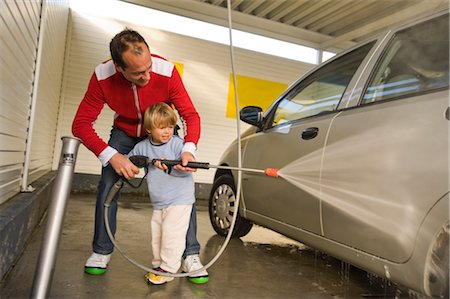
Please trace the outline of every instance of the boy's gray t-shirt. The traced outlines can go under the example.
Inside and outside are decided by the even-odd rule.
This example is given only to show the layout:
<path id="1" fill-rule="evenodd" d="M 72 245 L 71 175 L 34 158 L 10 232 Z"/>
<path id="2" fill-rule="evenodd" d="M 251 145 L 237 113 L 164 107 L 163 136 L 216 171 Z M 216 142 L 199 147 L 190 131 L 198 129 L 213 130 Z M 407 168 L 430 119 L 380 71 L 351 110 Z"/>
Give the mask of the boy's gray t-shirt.
<path id="1" fill-rule="evenodd" d="M 169 174 L 157 168 L 153 165 L 149 165 L 148 170 L 147 180 L 149 192 L 154 209 L 162 209 L 172 205 L 182 205 L 193 204 L 195 201 L 195 187 L 192 173 L 184 171 L 172 169 L 171 173 Z M 183 140 L 179 137 L 174 135 L 167 143 L 155 145 L 150 142 L 150 137 L 138 143 L 130 152 L 127 156 L 140 155 L 146 156 L 150 159 L 159 159 L 164 158 L 170 160 L 180 160 L 183 144 Z"/>

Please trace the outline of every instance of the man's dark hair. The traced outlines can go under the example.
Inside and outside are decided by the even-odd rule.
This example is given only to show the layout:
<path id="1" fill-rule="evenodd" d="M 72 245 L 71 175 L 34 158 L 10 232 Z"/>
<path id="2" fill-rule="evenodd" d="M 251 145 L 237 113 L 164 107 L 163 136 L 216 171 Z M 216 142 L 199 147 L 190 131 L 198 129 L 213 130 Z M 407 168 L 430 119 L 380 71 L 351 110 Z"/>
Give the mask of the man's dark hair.
<path id="1" fill-rule="evenodd" d="M 148 49 L 148 45 L 142 36 L 138 32 L 128 28 L 125 28 L 124 30 L 114 36 L 110 43 L 110 51 L 112 59 L 117 65 L 124 69 L 126 69 L 127 66 L 123 59 L 122 54 L 129 49 L 130 46 L 135 43 L 144 43 Z M 135 50 L 136 56 L 142 54 L 142 49 L 139 48 L 141 47 L 137 47 L 133 50 Z"/>

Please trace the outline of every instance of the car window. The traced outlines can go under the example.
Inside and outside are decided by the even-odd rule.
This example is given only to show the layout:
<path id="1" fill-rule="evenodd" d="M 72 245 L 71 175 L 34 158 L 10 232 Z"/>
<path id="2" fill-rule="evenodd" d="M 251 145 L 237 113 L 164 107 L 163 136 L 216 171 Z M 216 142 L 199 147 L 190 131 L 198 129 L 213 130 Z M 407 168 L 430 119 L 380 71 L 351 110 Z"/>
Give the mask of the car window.
<path id="1" fill-rule="evenodd" d="M 362 61 L 375 43 L 371 42 L 346 54 L 327 64 L 322 67 L 303 80 L 284 97 L 277 105 L 272 122 L 272 126 L 284 123 L 288 121 L 299 119 L 319 114 L 324 112 L 333 111 L 337 108 L 340 100 L 348 84 Z"/>
<path id="2" fill-rule="evenodd" d="M 410 28 L 399 32 L 394 36 L 383 56 L 367 88 L 363 99 L 363 103 L 367 103 L 426 92 L 437 89 L 444 88 L 449 86 L 449 21 L 448 14 L 435 19 L 421 23 Z"/>

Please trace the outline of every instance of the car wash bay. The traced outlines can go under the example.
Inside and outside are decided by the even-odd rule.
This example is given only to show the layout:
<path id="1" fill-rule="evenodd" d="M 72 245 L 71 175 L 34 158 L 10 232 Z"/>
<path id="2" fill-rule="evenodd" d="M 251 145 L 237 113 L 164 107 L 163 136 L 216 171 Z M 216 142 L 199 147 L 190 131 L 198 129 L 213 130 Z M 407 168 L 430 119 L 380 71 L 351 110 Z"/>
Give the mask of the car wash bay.
<path id="1" fill-rule="evenodd" d="M 48 204 L 47 189 L 30 192 L 44 180 L 51 183 L 57 167 L 62 136 L 69 134 L 75 110 L 86 89 L 88 80 L 95 66 L 109 57 L 108 44 L 113 35 L 127 25 L 145 33 L 155 52 L 173 60 L 183 72 L 183 79 L 202 117 L 202 136 L 199 146 L 198 160 L 215 163 L 226 147 L 235 137 L 234 116 L 228 116 L 228 91 L 231 83 L 228 46 L 185 36 L 135 23 L 135 14 L 130 22 L 115 20 L 126 11 L 107 17 L 97 17 L 69 8 L 68 1 L 33 0 L 28 1 L 8 0 L 2 2 L 1 17 L 5 24 L 0 34 L 6 46 L 2 48 L 4 77 L 0 80 L 5 92 L 0 120 L 0 170 L 3 182 L 0 187 L 0 229 L 6 222 L 9 234 L 15 236 L 16 243 L 10 242 L 5 234 L 0 234 L 5 248 L 0 257 L 13 257 L 10 264 L 1 259 L 1 267 L 10 271 L 1 279 L 0 298 L 29 298 L 46 219 L 39 220 Z M 83 272 L 83 266 L 90 253 L 93 224 L 94 195 L 72 195 L 69 201 L 50 291 L 50 298 L 315 298 L 383 298 L 420 297 L 329 256 L 260 227 L 254 227 L 246 237 L 232 241 L 222 257 L 209 269 L 210 281 L 204 285 L 193 285 L 185 279 L 178 279 L 164 286 L 150 286 L 145 283 L 143 271 L 130 264 L 117 252 L 113 255 L 108 272 L 102 276 L 89 276 Z M 263 7 L 272 1 L 239 1 L 232 7 L 239 15 L 235 23 L 243 29 L 258 25 L 254 32 L 270 33 L 300 44 L 306 40 L 312 47 L 338 52 L 347 49 L 373 32 L 397 22 L 432 11 L 441 2 L 447 7 L 448 1 L 433 0 L 409 1 L 380 1 L 374 5 L 359 1 L 275 1 L 280 8 L 271 5 L 272 12 Z M 119 209 L 118 241 L 129 255 L 141 263 L 148 265 L 151 259 L 150 242 L 150 225 L 151 209 L 146 197 L 123 197 Z M 238 75 L 252 82 L 262 82 L 274 87 L 287 85 L 312 68 L 313 64 L 236 48 Z M 176 11 L 185 12 L 188 17 L 202 16 L 209 21 L 213 15 L 223 26 L 227 13 L 223 1 L 166 1 Z M 205 265 L 215 254 L 225 239 L 216 235 L 210 225 L 205 201 L 199 200 L 198 219 L 199 225 L 198 238 L 202 246 L 201 257 Z M 97 158 L 83 147 L 79 156 L 76 174 L 97 175 L 101 167 Z M 96 125 L 105 140 L 111 128 L 112 111 L 107 110 Z M 305 30 L 307 25 L 327 12 L 334 18 L 325 17 L 325 23 L 334 19 L 333 24 L 317 26 L 317 31 Z M 212 181 L 213 171 L 199 171 L 196 176 L 199 183 L 208 184 Z M 350 6 L 356 12 L 350 18 L 338 14 L 338 6 Z M 264 18 L 255 23 L 255 15 L 263 16 L 262 11 L 272 20 L 286 20 L 286 25 Z M 169 11 L 161 1 L 145 1 L 162 9 Z M 287 25 L 297 23 L 295 17 L 304 24 L 286 31 Z M 5 206 L 14 208 L 20 215 L 11 214 Z M 375 25 L 374 15 L 379 15 L 382 20 Z M 143 1 L 122 1 L 139 5 Z M 383 13 L 375 14 L 375 5 Z M 311 17 L 304 18 L 308 10 Z"/>
<path id="2" fill-rule="evenodd" d="M 186 278 L 178 278 L 164 285 L 147 285 L 144 279 L 145 272 L 125 260 L 117 250 L 113 255 L 107 273 L 100 276 L 93 276 L 84 273 L 84 263 L 89 254 L 93 225 L 94 195 L 77 194 L 70 197 L 65 218 L 49 298 L 408 298 L 410 294 L 392 284 L 274 232 L 260 227 L 254 227 L 248 235 L 240 239 L 233 239 L 224 253 L 212 267 L 208 269 L 210 279 L 208 283 L 201 285 L 192 284 Z M 126 254 L 138 262 L 148 266 L 151 260 L 150 228 L 151 207 L 146 198 L 133 195 L 125 195 L 121 199 L 118 215 L 117 241 Z M 45 219 L 33 234 L 25 251 L 16 265 L 1 283 L 1 298 L 25 298 L 29 297 L 42 238 L 45 228 Z M 201 245 L 201 259 L 204 264 L 211 260 L 225 240 L 214 233 L 210 225 L 205 200 L 198 203 L 198 238 Z"/>

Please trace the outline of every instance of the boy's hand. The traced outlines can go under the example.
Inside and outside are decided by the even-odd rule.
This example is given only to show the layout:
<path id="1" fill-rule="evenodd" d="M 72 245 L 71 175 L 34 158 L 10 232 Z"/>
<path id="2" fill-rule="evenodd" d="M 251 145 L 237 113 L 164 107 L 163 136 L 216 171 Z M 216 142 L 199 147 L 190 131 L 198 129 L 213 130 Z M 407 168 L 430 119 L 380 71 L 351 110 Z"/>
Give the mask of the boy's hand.
<path id="1" fill-rule="evenodd" d="M 187 165 L 188 162 L 194 162 L 196 161 L 194 157 L 191 153 L 187 152 L 183 152 L 181 155 L 181 165 L 178 165 L 174 166 L 174 169 L 181 170 L 189 172 L 195 172 L 198 170 L 196 169 L 183 166 L 183 165 Z"/>
<path id="2" fill-rule="evenodd" d="M 168 166 L 162 163 L 160 162 L 162 161 L 157 160 L 154 164 L 155 167 L 159 169 L 164 171 L 168 170 Z M 159 160 L 163 160 L 167 158 L 166 157 L 163 157 Z"/>
<path id="3" fill-rule="evenodd" d="M 139 173 L 139 169 L 125 156 L 119 153 L 115 154 L 109 161 L 109 162 L 118 175 L 123 176 L 124 178 L 128 180 L 134 178 L 135 175 Z"/>

